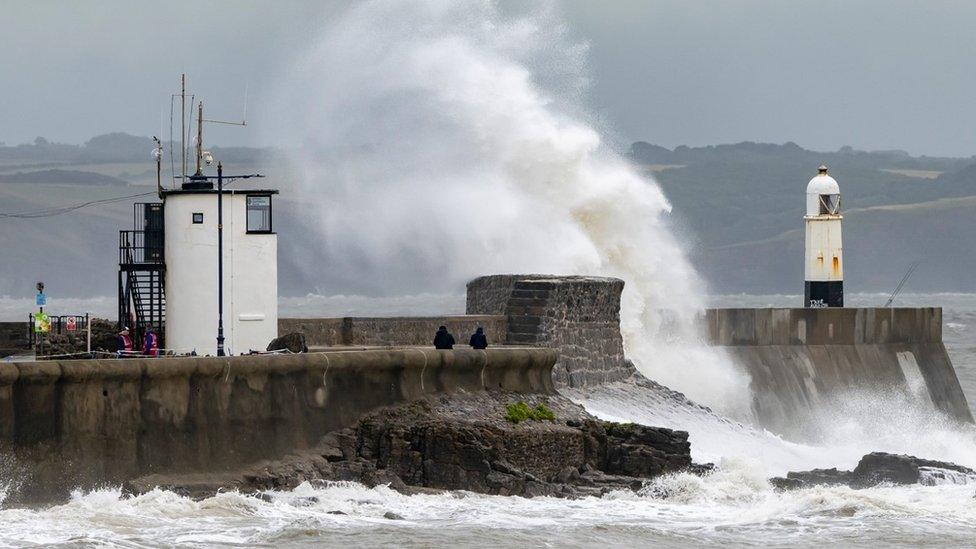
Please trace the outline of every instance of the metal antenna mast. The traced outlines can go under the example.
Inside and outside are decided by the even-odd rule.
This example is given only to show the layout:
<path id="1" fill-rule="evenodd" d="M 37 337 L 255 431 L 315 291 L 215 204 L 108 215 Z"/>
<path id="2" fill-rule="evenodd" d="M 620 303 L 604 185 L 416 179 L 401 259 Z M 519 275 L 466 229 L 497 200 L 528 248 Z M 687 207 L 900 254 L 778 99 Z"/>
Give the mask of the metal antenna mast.
<path id="1" fill-rule="evenodd" d="M 203 130 L 203 104 L 201 100 L 198 104 L 198 112 L 196 146 L 196 170 L 194 176 L 202 176 L 203 142 L 202 134 Z"/>
<path id="2" fill-rule="evenodd" d="M 186 128 L 185 129 L 186 121 L 185 99 L 186 93 L 186 79 L 185 73 L 181 75 L 181 138 L 182 160 L 181 183 L 185 183 L 186 165 L 186 148 L 185 144 Z"/>

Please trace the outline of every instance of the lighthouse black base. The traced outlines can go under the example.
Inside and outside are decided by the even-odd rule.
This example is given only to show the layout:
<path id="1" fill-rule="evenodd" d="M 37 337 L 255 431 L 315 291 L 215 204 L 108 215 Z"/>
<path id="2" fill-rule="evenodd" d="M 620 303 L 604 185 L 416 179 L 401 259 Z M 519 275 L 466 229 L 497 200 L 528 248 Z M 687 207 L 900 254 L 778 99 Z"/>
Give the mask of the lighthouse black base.
<path id="1" fill-rule="evenodd" d="M 805 288 L 804 307 L 812 308 L 843 307 L 843 281 L 805 281 Z"/>

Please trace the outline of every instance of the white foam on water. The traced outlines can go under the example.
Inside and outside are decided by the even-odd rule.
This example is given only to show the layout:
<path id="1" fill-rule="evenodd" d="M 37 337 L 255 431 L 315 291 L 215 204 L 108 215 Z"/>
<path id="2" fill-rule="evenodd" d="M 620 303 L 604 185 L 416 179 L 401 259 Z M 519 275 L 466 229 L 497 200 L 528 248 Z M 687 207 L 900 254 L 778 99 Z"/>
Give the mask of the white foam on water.
<path id="1" fill-rule="evenodd" d="M 976 533 L 976 508 L 971 503 L 973 486 L 957 485 L 906 488 L 884 486 L 859 491 L 843 487 L 822 487 L 786 492 L 775 491 L 748 463 L 728 459 L 717 472 L 703 478 L 687 474 L 668 475 L 655 480 L 637 493 L 623 491 L 577 500 L 489 496 L 460 492 L 437 495 L 404 496 L 384 487 L 369 489 L 349 482 L 317 489 L 305 483 L 291 492 L 271 492 L 271 501 L 229 492 L 198 502 L 159 490 L 135 497 L 123 497 L 117 488 L 73 495 L 69 503 L 40 510 L 0 509 L 0 538 L 6 544 L 19 546 L 31 544 L 180 545 L 198 546 L 231 545 L 302 546 L 352 544 L 360 545 L 441 546 L 511 544 L 597 546 L 652 543 L 667 546 L 732 543 L 817 545 L 827 543 L 913 545 L 937 539 L 948 545 L 962 545 Z M 404 520 L 385 519 L 387 513 L 399 514 Z"/>

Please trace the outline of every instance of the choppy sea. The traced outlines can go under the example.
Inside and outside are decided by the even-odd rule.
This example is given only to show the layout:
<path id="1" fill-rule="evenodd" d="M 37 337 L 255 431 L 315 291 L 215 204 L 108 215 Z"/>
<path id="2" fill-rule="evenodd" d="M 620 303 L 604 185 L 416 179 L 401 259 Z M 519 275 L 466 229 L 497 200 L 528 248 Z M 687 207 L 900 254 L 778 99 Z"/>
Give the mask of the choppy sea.
<path id="1" fill-rule="evenodd" d="M 862 490 L 839 487 L 820 487 L 787 492 L 775 491 L 766 479 L 771 475 L 813 466 L 850 467 L 860 454 L 872 450 L 902 451 L 955 461 L 976 468 L 976 429 L 945 424 L 937 418 L 896 419 L 889 427 L 848 426 L 845 438 L 811 445 L 782 440 L 775 434 L 692 409 L 669 408 L 628 387 L 614 386 L 577 399 L 593 412 L 606 418 L 668 424 L 689 430 L 696 460 L 716 461 L 717 472 L 703 478 L 685 474 L 660 477 L 638 493 L 620 492 L 582 500 L 508 498 L 459 492 L 440 495 L 403 496 L 384 487 L 370 489 L 355 484 L 303 485 L 293 491 L 272 494 L 271 501 L 230 492 L 196 502 L 162 490 L 135 497 L 124 497 L 117 486 L 74 495 L 68 503 L 34 510 L 0 507 L 0 546 L 212 547 L 403 546 L 419 547 L 474 546 L 482 547 L 721 546 L 970 547 L 976 545 L 976 485 L 883 486 Z M 967 395 L 976 400 L 976 295 L 968 294 L 901 295 L 897 305 L 940 305 L 944 307 L 944 338 Z M 377 314 L 369 300 L 308 297 L 282 301 L 282 315 Z M 714 296 L 712 306 L 795 306 L 799 296 L 735 296 Z M 882 305 L 886 295 L 848 295 L 848 305 Z M 405 304 L 412 312 L 457 312 L 463 301 L 443 295 L 441 311 L 419 311 Z M 97 301 L 75 302 L 72 306 L 109 315 L 112 303 L 101 312 Z M 0 300 L 0 318 L 8 317 L 20 300 Z M 391 511 L 402 519 L 384 518 Z"/>

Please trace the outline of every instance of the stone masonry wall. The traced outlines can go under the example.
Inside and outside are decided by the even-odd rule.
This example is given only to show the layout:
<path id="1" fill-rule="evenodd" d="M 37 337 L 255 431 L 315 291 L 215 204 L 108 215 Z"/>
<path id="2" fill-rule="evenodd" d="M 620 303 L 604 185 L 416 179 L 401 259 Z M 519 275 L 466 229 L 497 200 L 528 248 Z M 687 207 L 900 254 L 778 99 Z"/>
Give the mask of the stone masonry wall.
<path id="1" fill-rule="evenodd" d="M 466 346 L 470 335 L 479 327 L 483 327 L 491 345 L 504 344 L 507 332 L 507 317 L 496 315 L 468 315 L 464 316 L 425 317 L 360 317 L 299 319 L 279 319 L 279 335 L 296 332 L 304 333 L 308 346 L 325 347 L 356 346 L 431 346 L 436 331 L 440 325 L 445 325 L 454 336 L 459 346 Z"/>
<path id="2" fill-rule="evenodd" d="M 559 386 L 580 387 L 625 379 L 634 373 L 634 367 L 625 359 L 620 328 L 620 300 L 624 282 L 620 279 L 595 277 L 531 275 L 491 275 L 477 278 L 467 284 L 467 314 L 505 314 L 508 320 L 507 343 L 556 348 L 559 352 L 559 359 L 553 370 L 554 382 Z"/>

